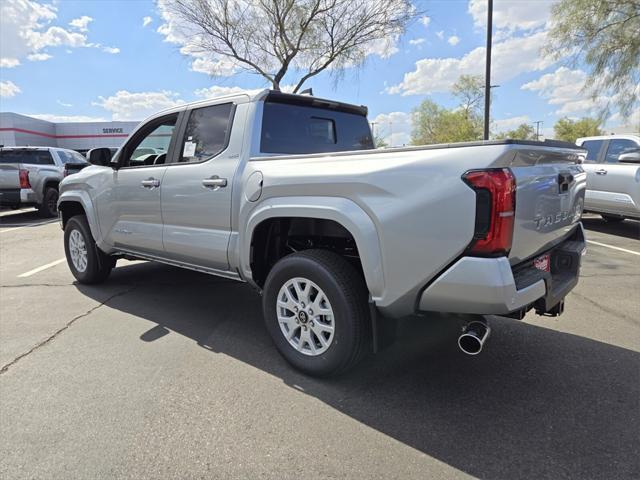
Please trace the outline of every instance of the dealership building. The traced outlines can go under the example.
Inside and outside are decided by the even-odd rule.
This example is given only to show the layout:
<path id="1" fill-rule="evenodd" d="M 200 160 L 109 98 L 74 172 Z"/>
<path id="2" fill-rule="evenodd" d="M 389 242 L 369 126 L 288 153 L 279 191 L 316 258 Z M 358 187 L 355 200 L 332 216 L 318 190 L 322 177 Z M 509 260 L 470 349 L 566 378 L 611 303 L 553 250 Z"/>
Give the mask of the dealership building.
<path id="1" fill-rule="evenodd" d="M 140 122 L 123 121 L 105 122 L 80 122 L 58 123 L 43 120 L 32 117 L 9 112 L 0 112 L 0 146 L 49 146 L 76 150 L 81 152 L 98 147 L 119 147 Z"/>

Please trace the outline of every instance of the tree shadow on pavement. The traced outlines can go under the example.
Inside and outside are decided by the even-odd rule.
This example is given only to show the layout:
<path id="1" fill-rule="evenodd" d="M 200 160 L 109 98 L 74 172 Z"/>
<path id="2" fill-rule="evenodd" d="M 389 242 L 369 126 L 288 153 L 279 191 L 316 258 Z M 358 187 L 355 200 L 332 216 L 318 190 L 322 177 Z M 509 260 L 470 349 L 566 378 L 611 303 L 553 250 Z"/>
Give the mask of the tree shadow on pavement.
<path id="1" fill-rule="evenodd" d="M 285 384 L 314 397 L 358 421 L 432 457 L 479 478 L 604 478 L 640 478 L 639 448 L 640 417 L 640 353 L 596 341 L 511 320 L 492 318 L 493 334 L 484 353 L 476 357 L 463 356 L 454 345 L 458 322 L 447 317 L 411 318 L 401 321 L 398 342 L 378 355 L 370 355 L 359 367 L 338 378 L 318 380 L 296 372 L 279 356 L 263 325 L 260 298 L 247 285 L 151 263 L 116 268 L 108 284 L 138 283 L 135 294 L 119 296 L 108 302 L 109 307 L 149 320 L 156 325 L 139 338 L 147 343 L 175 331 L 211 351 L 225 354 L 282 379 Z M 95 296 L 95 287 L 78 287 L 84 294 Z"/>

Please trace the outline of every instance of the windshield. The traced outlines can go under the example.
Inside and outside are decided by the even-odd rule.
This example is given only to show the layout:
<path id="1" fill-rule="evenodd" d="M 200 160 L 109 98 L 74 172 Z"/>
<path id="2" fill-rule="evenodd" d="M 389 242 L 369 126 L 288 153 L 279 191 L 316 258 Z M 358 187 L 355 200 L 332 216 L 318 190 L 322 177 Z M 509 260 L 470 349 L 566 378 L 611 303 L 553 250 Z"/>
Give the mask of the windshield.
<path id="1" fill-rule="evenodd" d="M 373 149 L 374 147 L 368 122 L 366 116 L 334 109 L 280 102 L 266 101 L 264 105 L 261 136 L 261 152 L 266 153 L 295 154 L 305 154 Z"/>

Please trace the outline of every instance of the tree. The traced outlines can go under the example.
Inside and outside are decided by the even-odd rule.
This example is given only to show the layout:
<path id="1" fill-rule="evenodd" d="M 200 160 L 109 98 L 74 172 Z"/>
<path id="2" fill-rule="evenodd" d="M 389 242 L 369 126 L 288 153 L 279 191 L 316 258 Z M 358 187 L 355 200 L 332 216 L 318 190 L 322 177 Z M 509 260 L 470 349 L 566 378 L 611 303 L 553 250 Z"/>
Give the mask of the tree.
<path id="1" fill-rule="evenodd" d="M 485 86 L 483 77 L 478 75 L 461 75 L 452 87 L 450 92 L 461 102 L 461 107 L 465 112 L 469 116 L 473 114 L 481 114 L 484 100 L 484 90 Z"/>
<path id="2" fill-rule="evenodd" d="M 551 17 L 554 21 L 548 35 L 548 43 L 545 49 L 546 53 L 558 60 L 568 55 L 569 61 L 573 66 L 584 63 L 591 69 L 584 88 L 594 97 L 612 94 L 622 114 L 628 117 L 640 96 L 640 17 L 640 0 L 562 0 L 551 8 Z"/>
<path id="3" fill-rule="evenodd" d="M 273 89 L 278 90 L 287 73 L 296 72 L 294 92 L 299 92 L 305 81 L 330 68 L 333 75 L 339 75 L 346 67 L 361 64 L 373 47 L 389 46 L 389 40 L 403 33 L 407 24 L 417 13 L 409 0 L 255 0 L 251 1 L 229 0 L 165 0 L 167 9 L 180 20 L 180 33 L 190 39 L 189 48 L 191 52 L 210 54 L 219 59 L 230 59 L 240 68 L 260 75 L 271 83 Z"/>
<path id="4" fill-rule="evenodd" d="M 577 121 L 564 117 L 557 121 L 554 127 L 555 138 L 559 140 L 563 140 L 574 144 L 577 138 L 591 136 L 603 135 L 604 133 L 600 128 L 603 120 L 585 117 Z"/>
<path id="5" fill-rule="evenodd" d="M 477 115 L 469 114 L 462 108 L 454 110 L 449 110 L 442 107 L 430 100 L 424 100 L 414 111 L 413 119 L 412 144 L 417 145 L 441 143 L 447 143 L 476 140 L 482 137 L 482 122 Z"/>
<path id="6" fill-rule="evenodd" d="M 387 148 L 390 146 L 389 145 L 381 136 L 375 135 L 373 140 L 374 140 L 375 149 L 376 148 Z"/>
<path id="7" fill-rule="evenodd" d="M 525 123 L 521 123 L 516 129 L 498 133 L 495 137 L 495 139 L 508 139 L 531 140 L 536 140 L 536 134 L 535 129 L 530 125 Z"/>

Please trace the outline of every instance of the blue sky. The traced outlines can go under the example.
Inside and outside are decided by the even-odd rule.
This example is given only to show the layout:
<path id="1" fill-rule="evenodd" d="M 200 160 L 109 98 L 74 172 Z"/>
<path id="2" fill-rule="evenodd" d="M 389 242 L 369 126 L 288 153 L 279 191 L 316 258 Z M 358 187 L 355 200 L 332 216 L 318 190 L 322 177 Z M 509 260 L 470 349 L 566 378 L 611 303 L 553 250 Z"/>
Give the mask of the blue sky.
<path id="1" fill-rule="evenodd" d="M 171 105 L 225 92 L 238 87 L 250 89 L 267 86 L 259 77 L 244 73 L 231 76 L 209 76 L 216 59 L 185 55 L 180 50 L 185 44 L 173 28 L 175 20 L 160 4 L 150 0 L 62 0 L 51 3 L 22 0 L 2 0 L 0 55 L 1 110 L 36 115 L 54 120 L 127 119 L 141 120 L 148 114 Z M 447 90 L 460 73 L 484 73 L 485 0 L 416 1 L 416 7 L 425 14 L 410 25 L 404 36 L 390 40 L 391 49 L 382 55 L 372 53 L 362 68 L 347 70 L 343 79 L 337 85 L 329 75 L 320 75 L 308 83 L 316 95 L 370 106 L 370 120 L 376 121 L 379 134 L 399 145 L 408 141 L 410 132 L 410 112 L 426 97 L 448 106 L 455 106 Z M 492 106 L 495 131 L 516 127 L 519 123 L 543 120 L 546 134 L 560 116 L 580 117 L 588 114 L 607 97 L 593 101 L 579 92 L 585 76 L 582 68 L 554 64 L 538 52 L 543 43 L 552 0 L 495 0 L 494 83 L 499 84 Z M 607 125 L 613 129 L 622 121 L 614 114 Z"/>

